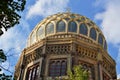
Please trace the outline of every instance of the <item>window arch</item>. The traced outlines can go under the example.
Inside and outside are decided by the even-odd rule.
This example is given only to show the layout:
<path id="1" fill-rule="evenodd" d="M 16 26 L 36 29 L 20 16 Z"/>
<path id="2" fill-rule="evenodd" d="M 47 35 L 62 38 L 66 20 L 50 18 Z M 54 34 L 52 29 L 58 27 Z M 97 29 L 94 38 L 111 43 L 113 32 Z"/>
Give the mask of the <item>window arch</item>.
<path id="1" fill-rule="evenodd" d="M 77 26 L 76 22 L 72 21 L 70 21 L 68 25 L 68 32 L 77 32 Z"/>
<path id="2" fill-rule="evenodd" d="M 56 30 L 58 32 L 65 32 L 66 28 L 65 22 L 64 21 L 60 21 L 57 23 Z"/>
<path id="3" fill-rule="evenodd" d="M 38 78 L 39 67 L 38 63 L 32 66 L 27 69 L 26 78 L 25 80 L 34 80 Z"/>
<path id="4" fill-rule="evenodd" d="M 46 35 L 53 33 L 54 33 L 54 24 L 53 23 L 49 23 L 46 27 Z"/>
<path id="5" fill-rule="evenodd" d="M 102 46 L 103 44 L 103 38 L 101 34 L 99 34 L 98 40 L 98 44 L 99 42 Z"/>
<path id="6" fill-rule="evenodd" d="M 80 34 L 87 35 L 88 34 L 88 30 L 87 26 L 83 23 L 80 25 L 79 32 Z"/>
<path id="7" fill-rule="evenodd" d="M 37 34 L 39 39 L 43 39 L 45 35 L 44 30 L 44 26 L 40 26 L 42 27 L 39 27 Z"/>
<path id="8" fill-rule="evenodd" d="M 62 61 L 61 64 L 61 76 L 66 75 L 67 67 L 67 63 L 64 61 Z"/>
<path id="9" fill-rule="evenodd" d="M 90 37 L 95 40 L 96 40 L 96 38 L 97 34 L 95 29 L 93 28 L 91 28 L 90 33 Z"/>

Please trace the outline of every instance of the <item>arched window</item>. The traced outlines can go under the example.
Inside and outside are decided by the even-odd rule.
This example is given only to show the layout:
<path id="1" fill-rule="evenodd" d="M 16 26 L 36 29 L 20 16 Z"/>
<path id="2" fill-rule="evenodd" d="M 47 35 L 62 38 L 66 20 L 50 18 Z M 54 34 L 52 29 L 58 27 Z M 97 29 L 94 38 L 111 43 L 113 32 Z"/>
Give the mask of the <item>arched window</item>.
<path id="1" fill-rule="evenodd" d="M 77 32 L 77 25 L 74 21 L 70 21 L 72 22 L 69 22 L 68 27 L 68 32 Z"/>
<path id="2" fill-rule="evenodd" d="M 61 66 L 61 76 L 66 75 L 67 67 L 67 63 L 64 61 L 62 61 Z"/>
<path id="3" fill-rule="evenodd" d="M 104 44 L 104 49 L 107 50 L 107 45 L 106 40 Z"/>
<path id="4" fill-rule="evenodd" d="M 96 40 L 96 36 L 97 36 L 96 32 L 94 28 L 91 28 L 90 33 L 90 37 L 95 40 Z"/>
<path id="5" fill-rule="evenodd" d="M 61 76 L 65 76 L 67 71 L 67 63 L 65 59 L 59 59 L 55 60 L 50 60 L 49 67 L 49 76 L 54 77 Z"/>
<path id="6" fill-rule="evenodd" d="M 54 24 L 53 23 L 49 23 L 46 27 L 46 35 L 53 33 L 54 33 Z"/>
<path id="7" fill-rule="evenodd" d="M 45 35 L 44 30 L 44 26 L 41 26 L 38 30 L 37 34 L 39 39 L 43 39 Z"/>
<path id="8" fill-rule="evenodd" d="M 38 78 L 39 66 L 40 65 L 36 64 L 32 66 L 27 69 L 26 79 L 24 80 L 34 80 Z"/>
<path id="9" fill-rule="evenodd" d="M 99 34 L 98 40 L 98 44 L 99 42 L 102 46 L 103 44 L 103 38 L 101 34 Z"/>
<path id="10" fill-rule="evenodd" d="M 57 32 L 65 32 L 66 27 L 65 22 L 61 21 L 60 20 L 57 24 L 56 29 Z"/>
<path id="11" fill-rule="evenodd" d="M 88 30 L 87 26 L 83 23 L 80 25 L 79 32 L 80 34 L 87 35 L 88 34 Z"/>

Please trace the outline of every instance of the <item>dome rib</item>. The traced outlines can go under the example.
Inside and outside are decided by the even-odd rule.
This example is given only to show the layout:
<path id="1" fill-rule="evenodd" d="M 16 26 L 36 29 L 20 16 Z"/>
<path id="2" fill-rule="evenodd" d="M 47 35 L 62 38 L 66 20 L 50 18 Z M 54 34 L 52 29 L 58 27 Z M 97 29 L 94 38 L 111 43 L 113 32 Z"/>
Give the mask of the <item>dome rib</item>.
<path id="1" fill-rule="evenodd" d="M 68 13 L 60 13 L 56 14 L 49 16 L 38 23 L 35 28 L 34 28 L 29 36 L 27 44 L 27 47 L 31 46 L 32 44 L 36 43 L 41 40 L 52 35 L 56 35 L 56 34 L 58 35 L 60 33 L 66 34 L 66 33 L 68 34 L 70 34 L 68 33 L 73 34 L 71 33 L 79 35 L 86 36 L 94 41 L 94 42 L 99 44 L 107 50 L 106 41 L 104 36 L 102 32 L 96 24 L 88 18 L 84 16 L 78 15 L 80 14 Z M 91 36 L 95 35 L 93 34 L 90 36 L 91 29 L 94 29 L 96 33 L 96 39 L 91 38 Z M 82 28 L 79 27 L 83 24 L 85 25 L 85 28 L 82 30 L 85 30 L 86 28 L 87 32 L 82 31 L 84 32 L 82 33 L 80 32 Z M 103 44 L 102 44 L 98 41 L 99 36 L 102 36 Z M 60 29 L 56 28 L 59 26 L 57 25 L 60 21 L 64 22 L 64 25 L 62 24 L 59 25 L 62 26 L 58 28 Z M 38 33 L 38 32 L 41 27 L 43 27 L 43 28 L 39 34 Z M 52 23 L 53 25 L 48 26 L 48 24 L 49 24 Z M 66 30 L 62 31 L 63 30 L 63 26 L 62 28 L 63 25 L 65 29 Z M 42 38 L 39 36 L 43 35 Z M 76 28 L 78 30 L 73 30 Z M 54 30 L 53 32 L 50 30 Z M 59 32 L 56 31 L 60 30 L 59 31 Z M 51 32 L 50 33 L 50 34 L 47 33 Z M 71 24 L 69 23 L 72 22 Z M 50 27 L 51 26 L 53 27 Z M 50 32 L 47 32 L 48 31 Z M 42 34 L 43 33 L 45 34 Z M 99 35 L 100 34 L 102 35 Z M 35 38 L 37 39 L 34 39 Z"/>

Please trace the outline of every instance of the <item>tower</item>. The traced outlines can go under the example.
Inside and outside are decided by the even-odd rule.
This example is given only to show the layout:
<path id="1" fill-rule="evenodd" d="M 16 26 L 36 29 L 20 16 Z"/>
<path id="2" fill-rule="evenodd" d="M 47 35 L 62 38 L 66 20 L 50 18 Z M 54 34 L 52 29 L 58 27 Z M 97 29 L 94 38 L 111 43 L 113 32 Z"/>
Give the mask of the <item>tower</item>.
<path id="1" fill-rule="evenodd" d="M 86 17 L 78 14 L 67 12 L 65 13 L 60 13 L 49 16 L 41 21 L 41 22 L 37 24 L 30 34 L 28 39 L 27 46 L 22 52 L 19 59 L 18 63 L 16 64 L 15 71 L 15 77 L 19 80 L 54 80 L 58 78 L 58 79 L 62 80 L 63 78 L 66 79 L 68 78 L 67 74 L 67 70 L 70 69 L 75 65 L 82 65 L 83 68 L 89 70 L 91 74 L 90 75 L 91 80 L 105 80 L 116 79 L 116 63 L 108 53 L 107 50 L 107 43 L 104 36 L 102 32 L 96 24 L 92 21 Z"/>

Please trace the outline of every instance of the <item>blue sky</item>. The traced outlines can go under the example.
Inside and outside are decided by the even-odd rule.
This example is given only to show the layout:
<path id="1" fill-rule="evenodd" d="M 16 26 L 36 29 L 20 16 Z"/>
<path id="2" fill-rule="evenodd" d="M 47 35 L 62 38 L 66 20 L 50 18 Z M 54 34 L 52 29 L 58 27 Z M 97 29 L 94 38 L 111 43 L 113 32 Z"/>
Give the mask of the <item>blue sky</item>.
<path id="1" fill-rule="evenodd" d="M 8 57 L 8 61 L 7 61 L 1 65 L 8 69 L 10 69 L 11 72 L 14 72 L 14 67 L 18 59 L 21 52 L 26 45 L 26 43 L 28 36 L 34 27 L 44 18 L 49 15 L 55 14 L 59 12 L 65 12 L 66 8 L 68 8 L 68 6 L 71 10 L 71 12 L 80 14 L 85 16 L 89 18 L 95 22 L 97 24 L 104 34 L 108 44 L 108 52 L 116 62 L 117 67 L 116 65 L 117 73 L 118 77 L 120 77 L 120 29 L 119 31 L 120 27 L 120 0 L 27 0 L 27 3 L 24 11 L 20 13 L 21 17 L 20 24 L 8 30 L 5 34 L 0 37 L 0 48 L 4 49 L 6 54 Z"/>

